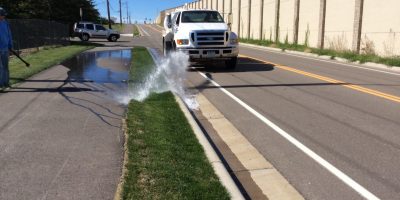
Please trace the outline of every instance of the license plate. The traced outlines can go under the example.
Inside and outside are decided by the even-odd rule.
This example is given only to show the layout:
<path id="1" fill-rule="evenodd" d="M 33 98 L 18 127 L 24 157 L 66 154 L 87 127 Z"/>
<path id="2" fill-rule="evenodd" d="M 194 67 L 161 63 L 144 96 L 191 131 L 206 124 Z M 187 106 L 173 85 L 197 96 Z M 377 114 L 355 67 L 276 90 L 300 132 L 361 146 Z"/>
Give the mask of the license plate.
<path id="1" fill-rule="evenodd" d="M 215 57 L 216 53 L 214 50 L 212 51 L 207 51 L 207 56 L 211 57 Z"/>

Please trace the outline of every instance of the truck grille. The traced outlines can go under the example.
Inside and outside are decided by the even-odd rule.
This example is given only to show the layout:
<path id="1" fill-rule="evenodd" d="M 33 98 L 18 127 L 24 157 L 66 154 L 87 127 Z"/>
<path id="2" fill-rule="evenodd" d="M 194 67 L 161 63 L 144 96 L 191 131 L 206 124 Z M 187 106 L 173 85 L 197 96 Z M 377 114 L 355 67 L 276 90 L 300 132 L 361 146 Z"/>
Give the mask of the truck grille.
<path id="1" fill-rule="evenodd" d="M 194 39 L 193 43 L 194 42 L 197 43 L 198 46 L 224 46 L 226 41 L 227 41 L 227 34 L 223 31 L 200 31 L 198 32 L 192 33 L 192 40 Z"/>

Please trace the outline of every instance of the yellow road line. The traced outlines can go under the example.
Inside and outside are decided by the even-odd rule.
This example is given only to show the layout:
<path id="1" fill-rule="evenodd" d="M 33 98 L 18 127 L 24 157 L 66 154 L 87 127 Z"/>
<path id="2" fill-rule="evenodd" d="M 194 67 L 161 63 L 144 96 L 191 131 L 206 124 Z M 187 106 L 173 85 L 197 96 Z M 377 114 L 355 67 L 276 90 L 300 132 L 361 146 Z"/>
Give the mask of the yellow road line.
<path id="1" fill-rule="evenodd" d="M 289 71 L 303 75 L 321 80 L 331 83 L 339 84 L 343 84 L 341 86 L 345 87 L 365 93 L 369 94 L 389 100 L 400 103 L 400 97 L 386 93 L 371 89 L 360 86 L 354 84 L 348 83 L 338 80 L 312 73 L 301 70 L 286 66 L 280 65 L 275 63 L 269 62 L 249 56 L 243 55 L 239 55 L 242 57 L 248 58 L 262 62 L 267 64 L 271 64 L 275 66 L 274 67 L 288 71 Z"/>

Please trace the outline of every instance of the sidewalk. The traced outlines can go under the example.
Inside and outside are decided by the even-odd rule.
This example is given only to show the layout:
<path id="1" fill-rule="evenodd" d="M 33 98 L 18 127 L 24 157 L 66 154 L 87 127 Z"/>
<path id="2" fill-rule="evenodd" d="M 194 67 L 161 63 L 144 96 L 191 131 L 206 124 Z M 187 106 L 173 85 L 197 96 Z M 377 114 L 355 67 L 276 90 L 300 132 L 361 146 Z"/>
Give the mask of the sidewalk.
<path id="1" fill-rule="evenodd" d="M 124 116 L 124 109 L 112 101 L 104 97 L 103 90 L 108 87 L 114 87 L 110 84 L 98 84 L 91 82 L 64 82 L 68 77 L 68 67 L 58 65 L 39 74 L 19 85 L 0 95 L 0 199 L 112 199 L 119 181 L 121 170 L 123 151 L 122 147 L 121 120 Z"/>

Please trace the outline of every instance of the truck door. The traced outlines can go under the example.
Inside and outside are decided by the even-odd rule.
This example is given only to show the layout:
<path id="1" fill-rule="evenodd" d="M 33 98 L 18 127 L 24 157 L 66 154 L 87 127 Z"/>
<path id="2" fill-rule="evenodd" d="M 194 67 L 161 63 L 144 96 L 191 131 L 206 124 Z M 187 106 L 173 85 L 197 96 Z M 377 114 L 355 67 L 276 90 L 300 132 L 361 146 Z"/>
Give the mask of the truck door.
<path id="1" fill-rule="evenodd" d="M 175 22 L 174 23 L 175 25 L 173 27 L 173 31 L 175 34 L 178 30 L 180 22 L 181 14 L 180 12 L 177 17 Z"/>

